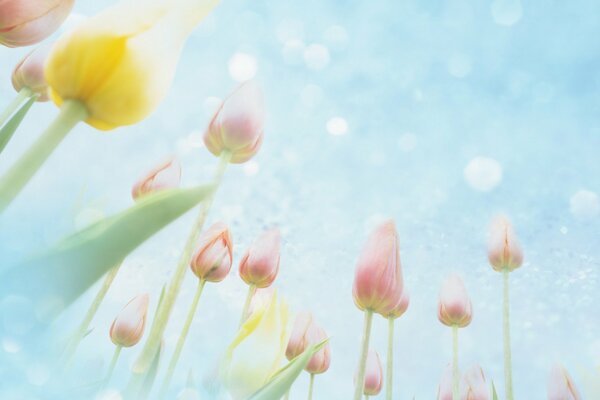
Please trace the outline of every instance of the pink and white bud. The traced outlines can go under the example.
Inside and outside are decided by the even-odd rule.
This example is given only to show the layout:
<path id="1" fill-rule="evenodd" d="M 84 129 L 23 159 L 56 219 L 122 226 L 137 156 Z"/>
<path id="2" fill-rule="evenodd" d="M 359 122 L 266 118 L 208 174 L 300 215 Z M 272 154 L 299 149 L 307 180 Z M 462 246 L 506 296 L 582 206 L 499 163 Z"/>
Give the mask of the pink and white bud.
<path id="1" fill-rule="evenodd" d="M 369 349 L 366 365 L 364 386 L 363 393 L 368 396 L 375 396 L 379 394 L 383 386 L 383 369 L 380 358 L 377 352 L 373 350 Z"/>
<path id="2" fill-rule="evenodd" d="M 445 369 L 441 377 L 439 386 L 438 391 L 437 400 L 453 400 L 453 390 L 452 386 L 453 382 L 453 376 L 452 365 L 448 364 Z"/>
<path id="3" fill-rule="evenodd" d="M 220 282 L 226 277 L 230 270 L 232 265 L 232 254 L 233 246 L 230 231 L 225 223 L 219 222 L 213 225 L 200 236 L 198 248 L 191 261 L 190 266 L 195 275 L 200 279 L 212 282 Z"/>
<path id="4" fill-rule="evenodd" d="M 212 154 L 218 156 L 224 151 L 230 151 L 232 155 L 230 162 L 235 163 L 242 163 L 253 157 L 259 150 L 263 140 L 264 132 L 265 109 L 263 95 L 259 86 L 253 81 L 249 81 L 240 85 L 222 104 L 213 117 L 204 136 L 205 145 Z"/>
<path id="5" fill-rule="evenodd" d="M 460 400 L 490 400 L 490 390 L 485 378 L 485 376 L 481 367 L 476 365 L 469 369 L 462 378 L 460 390 Z"/>
<path id="6" fill-rule="evenodd" d="M 321 342 L 327 339 L 327 334 L 321 327 L 316 324 L 312 315 L 307 312 L 302 312 L 297 315 L 291 335 L 288 342 L 286 353 L 286 357 L 290 360 L 300 355 L 310 346 Z M 305 368 L 306 371 L 312 374 L 320 374 L 326 372 L 330 366 L 331 354 L 330 344 L 328 343 L 312 357 Z"/>
<path id="7" fill-rule="evenodd" d="M 141 339 L 144 332 L 147 313 L 149 300 L 148 294 L 144 294 L 135 297 L 123 308 L 111 325 L 109 334 L 112 341 L 115 345 L 126 347 L 131 347 L 137 344 Z"/>
<path id="8" fill-rule="evenodd" d="M 161 164 L 149 172 L 148 174 L 135 184 L 132 190 L 132 196 L 134 200 L 138 200 L 144 196 L 163 190 L 180 187 L 179 186 L 181 179 L 181 167 L 179 163 L 176 159 L 172 159 Z"/>
<path id="9" fill-rule="evenodd" d="M 15 90 L 19 92 L 23 89 L 29 89 L 32 93 L 37 95 L 37 101 L 42 102 L 49 100 L 48 87 L 44 74 L 44 65 L 50 51 L 51 47 L 46 44 L 35 49 L 29 53 L 18 63 L 13 71 L 12 78 L 12 83 Z"/>
<path id="10" fill-rule="evenodd" d="M 0 44 L 9 47 L 15 47 L 28 46 L 39 42 L 52 34 L 63 22 L 69 14 L 74 4 L 74 0 L 2 0 L 0 3 Z"/>
<path id="11" fill-rule="evenodd" d="M 278 273 L 280 261 L 280 247 L 281 237 L 278 229 L 271 229 L 260 236 L 247 251 L 240 262 L 239 271 L 241 277 L 248 285 L 254 285 L 258 288 L 264 288 L 270 286 L 275 279 Z"/>
<path id="12" fill-rule="evenodd" d="M 548 400 L 581 400 L 582 398 L 571 377 L 567 370 L 562 365 L 558 364 L 552 367 L 549 378 L 548 385 Z"/>
<path id="13" fill-rule="evenodd" d="M 403 286 L 399 252 L 398 235 L 393 220 L 388 220 L 376 228 L 370 235 L 357 263 L 353 287 L 353 298 L 358 308 L 362 310 L 368 309 L 381 314 L 388 312 L 398 303 L 402 294 Z"/>
<path id="14" fill-rule="evenodd" d="M 523 261 L 523 252 L 510 221 L 505 216 L 499 216 L 493 219 L 490 230 L 488 249 L 488 259 L 494 270 L 501 272 L 504 268 L 512 271 L 520 267 Z"/>
<path id="15" fill-rule="evenodd" d="M 387 318 L 391 318 L 396 319 L 402 316 L 406 311 L 410 303 L 410 298 L 408 293 L 406 289 L 404 289 L 398 301 L 390 310 L 386 310 L 386 312 L 382 315 Z"/>
<path id="16" fill-rule="evenodd" d="M 444 325 L 451 326 L 465 327 L 470 324 L 472 317 L 472 305 L 463 282 L 457 275 L 452 275 L 443 282 L 439 297 L 438 314 L 438 318 Z"/>

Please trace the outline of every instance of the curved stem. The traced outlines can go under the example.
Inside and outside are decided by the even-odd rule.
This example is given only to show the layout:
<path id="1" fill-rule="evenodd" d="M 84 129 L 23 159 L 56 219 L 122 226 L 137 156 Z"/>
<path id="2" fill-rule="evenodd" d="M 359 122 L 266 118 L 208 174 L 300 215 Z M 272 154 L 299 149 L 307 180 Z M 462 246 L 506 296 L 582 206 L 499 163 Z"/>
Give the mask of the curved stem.
<path id="1" fill-rule="evenodd" d="M 388 320 L 388 342 L 387 355 L 386 384 L 386 400 L 392 400 L 393 384 L 393 347 L 394 331 L 394 327 L 395 319 L 390 317 Z"/>
<path id="2" fill-rule="evenodd" d="M 361 400 L 364 390 L 364 384 L 366 365 L 369 347 L 370 334 L 372 323 L 373 311 L 366 309 L 365 312 L 364 324 L 360 356 L 359 361 L 359 365 L 356 383 L 354 396 L 354 400 Z"/>
<path id="3" fill-rule="evenodd" d="M 458 328 L 457 324 L 452 326 L 453 340 L 453 365 L 452 394 L 453 400 L 459 400 L 459 375 L 460 377 L 458 362 Z"/>
<path id="4" fill-rule="evenodd" d="M 509 271 L 506 267 L 503 272 L 503 322 L 504 344 L 504 363 L 505 385 L 505 395 L 507 400 L 513 400 L 512 376 L 511 353 L 510 326 L 510 315 L 509 292 Z"/>
<path id="5" fill-rule="evenodd" d="M 214 191 L 200 206 L 199 213 L 188 236 L 186 243 L 182 252 L 177 266 L 166 291 L 163 300 L 158 309 L 147 340 L 140 355 L 135 363 L 133 367 L 133 375 L 132 380 L 129 385 L 128 391 L 135 391 L 137 386 L 141 383 L 141 379 L 150 366 L 162 339 L 164 332 L 182 284 L 197 240 L 199 236 L 214 198 Z M 217 188 L 220 184 L 224 173 L 231 158 L 231 152 L 223 151 L 220 157 L 219 163 L 214 176 L 213 182 Z"/>
<path id="6" fill-rule="evenodd" d="M 120 355 L 121 349 L 122 351 L 122 346 L 117 345 L 113 354 L 104 382 L 104 388 L 109 383 L 114 371 L 115 367 Z"/>
<path id="7" fill-rule="evenodd" d="M 17 95 L 0 114 L 0 126 L 1 128 L 8 119 L 19 107 L 25 100 L 34 95 L 30 88 L 24 87 L 17 94 Z"/>
<path id="8" fill-rule="evenodd" d="M 256 292 L 256 286 L 253 284 L 249 284 L 249 288 L 243 308 L 240 320 L 239 326 L 241 327 L 246 320 L 250 305 L 253 297 Z"/>
<path id="9" fill-rule="evenodd" d="M 21 157 L 4 175 L 0 180 L 0 214 L 5 210 L 66 136 L 74 127 L 78 123 L 86 118 L 88 114 L 84 105 L 78 101 L 68 100 L 63 104 L 57 117 L 46 130 L 29 148 Z"/>
<path id="10" fill-rule="evenodd" d="M 200 279 L 191 305 L 185 322 L 176 345 L 176 349 L 171 358 L 162 386 L 159 396 L 161 399 L 165 397 L 167 392 L 173 375 L 186 340 L 190 327 L 195 315 L 202 292 L 206 283 L 206 280 Z"/>
<path id="11" fill-rule="evenodd" d="M 315 375 L 314 374 L 310 374 L 309 388 L 308 395 L 308 400 L 312 400 L 312 399 L 314 384 Z"/>

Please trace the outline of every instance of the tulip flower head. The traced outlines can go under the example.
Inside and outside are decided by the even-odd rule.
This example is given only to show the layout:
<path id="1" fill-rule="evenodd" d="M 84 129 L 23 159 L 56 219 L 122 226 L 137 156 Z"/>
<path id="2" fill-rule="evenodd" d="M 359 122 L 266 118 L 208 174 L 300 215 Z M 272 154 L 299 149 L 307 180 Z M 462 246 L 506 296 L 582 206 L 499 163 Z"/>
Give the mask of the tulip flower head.
<path id="1" fill-rule="evenodd" d="M 445 369 L 440 380 L 440 385 L 439 383 L 438 391 L 437 400 L 453 400 L 452 384 L 453 374 L 452 367 L 449 363 Z"/>
<path id="2" fill-rule="evenodd" d="M 115 345 L 126 347 L 131 347 L 137 344 L 142 338 L 144 331 L 146 319 L 149 300 L 148 294 L 144 294 L 136 297 L 129 302 L 121 311 L 113 322 L 110 329 L 110 338 Z"/>
<path id="3" fill-rule="evenodd" d="M 370 396 L 375 396 L 379 394 L 383 386 L 383 369 L 380 358 L 377 352 L 373 350 L 369 349 L 366 366 L 364 386 L 363 391 L 365 395 Z"/>
<path id="4" fill-rule="evenodd" d="M 32 93 L 37 95 L 37 101 L 43 102 L 48 100 L 48 86 L 44 76 L 44 65 L 50 50 L 50 46 L 42 46 L 35 49 L 24 57 L 16 66 L 12 75 L 12 83 L 17 93 L 23 89 L 29 89 Z"/>
<path id="5" fill-rule="evenodd" d="M 458 276 L 452 275 L 443 282 L 439 297 L 438 314 L 438 318 L 444 325 L 451 326 L 465 327 L 470 324 L 472 317 L 472 305 L 463 282 Z"/>
<path id="6" fill-rule="evenodd" d="M 210 227 L 200 238 L 198 249 L 193 257 L 191 261 L 191 269 L 198 278 L 211 282 L 220 282 L 226 277 L 230 270 L 232 265 L 232 252 L 233 246 L 230 231 L 225 223 L 219 222 Z"/>
<path id="7" fill-rule="evenodd" d="M 302 312 L 297 315 L 287 347 L 286 354 L 287 359 L 291 360 L 303 353 L 309 346 L 317 344 L 327 339 L 327 335 L 323 329 L 314 321 L 314 317 L 309 312 Z M 306 367 L 306 371 L 312 374 L 320 374 L 326 372 L 329 368 L 331 356 L 330 343 L 326 343 L 324 347 L 313 356 Z"/>
<path id="8" fill-rule="evenodd" d="M 228 349 L 222 367 L 221 376 L 225 386 L 234 400 L 246 399 L 267 383 L 270 378 L 278 371 L 285 355 L 288 337 L 287 327 L 288 319 L 288 308 L 274 293 L 268 305 L 264 308 L 256 310 L 241 327 L 235 339 Z"/>
<path id="9" fill-rule="evenodd" d="M 83 22 L 61 37 L 55 45 L 46 65 L 46 77 L 50 87 L 51 98 L 59 107 L 65 100 L 76 100 L 83 104 L 87 111 L 87 123 L 101 130 L 109 130 L 117 127 L 136 123 L 148 116 L 164 98 L 173 80 L 180 53 L 188 34 L 218 2 L 218 0 L 148 0 L 141 6 L 137 0 L 123 0 L 118 4 Z"/>
<path id="10" fill-rule="evenodd" d="M 581 400 L 582 398 L 571 377 L 567 370 L 561 365 L 555 365 L 551 370 L 548 385 L 548 400 Z"/>
<path id="11" fill-rule="evenodd" d="M 181 178 L 181 166 L 174 158 L 161 164 L 149 172 L 146 176 L 136 183 L 132 189 L 132 196 L 135 201 L 149 194 L 165 189 L 176 188 L 179 186 Z"/>
<path id="12" fill-rule="evenodd" d="M 403 285 L 401 270 L 397 232 L 393 221 L 389 220 L 382 224 L 370 235 L 357 264 L 353 288 L 353 295 L 355 303 L 360 310 L 368 309 L 383 315 L 394 307 L 399 301 L 402 293 Z"/>
<path id="13" fill-rule="evenodd" d="M 488 249 L 488 259 L 494 270 L 501 272 L 504 268 L 512 271 L 520 267 L 523 261 L 523 252 L 512 226 L 509 220 L 503 216 L 498 216 L 493 221 L 491 225 Z"/>
<path id="14" fill-rule="evenodd" d="M 69 14 L 74 4 L 74 0 L 2 0 L 0 3 L 0 44 L 10 47 L 15 47 L 28 46 L 39 42 L 52 34 L 59 27 Z"/>
<path id="15" fill-rule="evenodd" d="M 247 251 L 240 262 L 239 271 L 240 275 L 245 282 L 250 285 L 254 285 L 258 288 L 264 288 L 270 286 L 278 274 L 280 261 L 280 247 L 281 237 L 278 229 L 271 229 L 260 236 Z"/>
<path id="16" fill-rule="evenodd" d="M 231 152 L 231 163 L 242 163 L 253 157 L 259 150 L 263 141 L 265 112 L 262 92 L 257 84 L 251 80 L 239 86 L 222 104 L 213 117 L 204 136 L 204 141 L 208 150 L 217 157 L 224 151 Z"/>
<path id="17" fill-rule="evenodd" d="M 465 373 L 461 382 L 460 395 L 461 400 L 490 400 L 490 392 L 482 369 L 478 366 L 474 366 Z"/>

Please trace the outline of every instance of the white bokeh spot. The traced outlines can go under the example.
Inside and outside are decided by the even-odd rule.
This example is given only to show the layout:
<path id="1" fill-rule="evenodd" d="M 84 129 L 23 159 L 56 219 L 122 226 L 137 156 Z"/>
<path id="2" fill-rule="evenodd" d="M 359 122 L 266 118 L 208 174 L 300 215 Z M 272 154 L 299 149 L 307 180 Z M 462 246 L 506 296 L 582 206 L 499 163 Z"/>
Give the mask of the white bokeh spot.
<path id="1" fill-rule="evenodd" d="M 469 186 L 475 190 L 485 192 L 493 190 L 502 181 L 502 168 L 499 162 L 492 158 L 479 156 L 470 160 L 463 172 L 465 179 Z"/>

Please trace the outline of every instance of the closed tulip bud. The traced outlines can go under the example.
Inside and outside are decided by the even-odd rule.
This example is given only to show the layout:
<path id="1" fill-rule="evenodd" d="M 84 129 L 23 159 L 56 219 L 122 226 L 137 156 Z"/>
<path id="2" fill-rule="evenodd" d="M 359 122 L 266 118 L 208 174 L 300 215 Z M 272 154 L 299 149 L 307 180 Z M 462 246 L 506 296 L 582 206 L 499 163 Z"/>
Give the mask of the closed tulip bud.
<path id="1" fill-rule="evenodd" d="M 253 157 L 258 151 L 262 143 L 264 134 L 264 123 L 265 115 L 263 95 L 258 85 L 252 81 L 248 81 L 239 86 L 222 104 L 213 117 L 204 136 L 205 145 L 210 152 L 218 156 L 224 151 L 231 152 L 231 163 L 242 163 Z"/>
<path id="2" fill-rule="evenodd" d="M 280 261 L 280 233 L 278 229 L 271 229 L 260 236 L 247 251 L 240 262 L 239 271 L 240 275 L 245 282 L 250 285 L 254 285 L 258 288 L 262 288 L 270 286 L 276 277 L 278 273 Z"/>
<path id="3" fill-rule="evenodd" d="M 446 279 L 442 285 L 439 297 L 438 314 L 438 319 L 444 324 L 448 326 L 453 326 L 464 327 L 470 324 L 472 317 L 472 305 L 463 282 L 458 276 L 452 275 Z"/>
<path id="4" fill-rule="evenodd" d="M 453 400 L 452 383 L 453 377 L 453 373 L 452 368 L 450 364 L 448 364 L 445 369 L 442 375 L 438 389 L 438 393 L 437 400 Z"/>
<path id="5" fill-rule="evenodd" d="M 383 386 L 383 368 L 378 354 L 376 351 L 369 349 L 366 365 L 364 386 L 363 393 L 368 396 L 375 396 L 379 394 Z"/>
<path id="6" fill-rule="evenodd" d="M 46 65 L 46 77 L 50 87 L 51 98 L 59 107 L 65 100 L 75 100 L 84 105 L 87 112 L 86 122 L 98 129 L 107 130 L 139 122 L 153 112 L 166 95 L 173 80 L 181 51 L 187 37 L 198 23 L 213 9 L 219 0 L 178 0 L 174 1 L 154 0 L 145 1 L 142 7 L 137 0 L 124 0 L 79 24 L 60 38 L 54 47 Z"/>
<path id="7" fill-rule="evenodd" d="M 353 295 L 355 303 L 360 310 L 368 309 L 383 315 L 396 305 L 400 299 L 403 288 L 397 232 L 393 221 L 389 220 L 379 226 L 371 233 L 358 261 L 356 268 L 353 289 Z"/>
<path id="8" fill-rule="evenodd" d="M 136 297 L 129 302 L 121 311 L 113 322 L 110 329 L 110 338 L 115 345 L 126 347 L 130 347 L 136 345 L 142 338 L 144 331 L 148 306 L 149 300 L 148 294 L 144 294 Z"/>
<path id="9" fill-rule="evenodd" d="M 474 366 L 465 373 L 461 382 L 461 387 L 460 396 L 461 400 L 490 400 L 490 395 L 489 389 L 483 371 L 480 366 Z"/>
<path id="10" fill-rule="evenodd" d="M 135 201 L 146 195 L 165 189 L 176 188 L 179 186 L 181 178 L 181 165 L 175 160 L 173 159 L 159 165 L 159 166 L 152 170 L 143 178 L 135 184 L 132 190 L 132 196 Z"/>
<path id="11" fill-rule="evenodd" d="M 232 265 L 232 249 L 233 247 L 230 232 L 226 224 L 219 222 L 210 227 L 200 238 L 198 249 L 191 261 L 191 269 L 198 278 L 211 282 L 220 282 L 226 277 L 230 270 Z"/>
<path id="12" fill-rule="evenodd" d="M 512 271 L 520 267 L 523 261 L 523 252 L 510 222 L 505 216 L 499 216 L 494 219 L 491 225 L 488 248 L 488 259 L 494 270 L 499 271 L 506 269 Z"/>
<path id="13" fill-rule="evenodd" d="M 39 42 L 52 34 L 62 23 L 67 17 L 74 4 L 74 0 L 4 0 L 0 2 L 0 44 L 10 47 L 15 47 L 28 46 Z"/>
<path id="14" fill-rule="evenodd" d="M 389 310 L 385 310 L 387 311 L 382 315 L 387 318 L 391 318 L 396 319 L 402 316 L 406 311 L 409 305 L 410 301 L 409 295 L 407 291 L 404 289 L 397 303 Z"/>
<path id="15" fill-rule="evenodd" d="M 551 370 L 548 385 L 548 400 L 581 400 L 582 398 L 571 377 L 566 369 L 561 365 L 555 365 Z"/>
<path id="16" fill-rule="evenodd" d="M 307 312 L 302 312 L 297 315 L 288 344 L 286 352 L 286 357 L 291 360 L 303 353 L 309 346 L 317 344 L 327 339 L 327 335 L 323 329 L 315 323 L 313 316 Z M 306 371 L 312 374 L 320 374 L 326 372 L 329 368 L 331 356 L 330 344 L 328 343 L 312 357 L 306 367 Z"/>
<path id="17" fill-rule="evenodd" d="M 18 93 L 23 89 L 27 89 L 38 96 L 36 100 L 42 102 L 48 100 L 48 86 L 44 76 L 44 64 L 48 55 L 50 50 L 50 46 L 42 46 L 37 48 L 25 56 L 17 65 L 13 71 L 12 78 L 12 85 Z"/>

